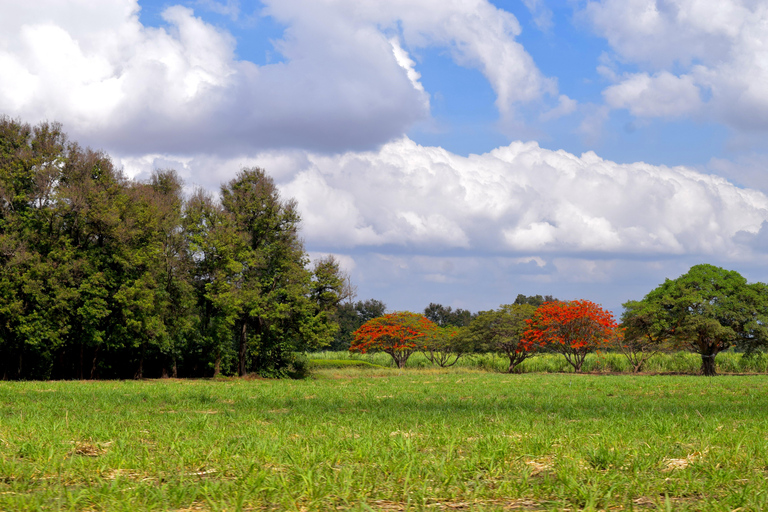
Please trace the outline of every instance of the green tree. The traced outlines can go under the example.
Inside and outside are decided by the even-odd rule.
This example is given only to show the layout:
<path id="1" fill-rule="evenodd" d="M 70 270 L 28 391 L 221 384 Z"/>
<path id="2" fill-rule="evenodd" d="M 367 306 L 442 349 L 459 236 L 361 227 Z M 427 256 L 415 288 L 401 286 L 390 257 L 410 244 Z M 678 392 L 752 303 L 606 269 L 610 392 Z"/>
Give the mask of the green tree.
<path id="1" fill-rule="evenodd" d="M 640 372 L 647 360 L 655 354 L 667 350 L 670 346 L 671 331 L 663 310 L 658 303 L 646 301 L 629 301 L 623 304 L 624 310 L 621 317 L 621 322 L 612 339 L 614 348 L 625 356 L 632 367 L 633 372 Z"/>
<path id="2" fill-rule="evenodd" d="M 322 293 L 313 297 L 313 282 L 323 288 L 329 283 L 328 266 L 323 266 L 314 274 L 307 267 L 308 259 L 297 231 L 300 219 L 294 200 L 281 201 L 275 182 L 260 168 L 244 169 L 231 181 L 221 187 L 221 201 L 225 210 L 232 215 L 235 227 L 245 241 L 245 247 L 235 255 L 241 267 L 238 277 L 230 283 L 237 297 L 238 312 L 236 322 L 236 336 L 238 340 L 238 373 L 243 376 L 248 370 L 249 358 L 258 372 L 275 375 L 286 373 L 296 360 L 296 353 L 320 347 L 329 344 L 336 328 L 325 309 L 329 302 L 329 296 Z M 342 279 L 328 287 L 341 294 Z"/>
<path id="3" fill-rule="evenodd" d="M 237 286 L 242 279 L 243 266 L 239 256 L 248 250 L 245 238 L 236 230 L 233 217 L 206 191 L 198 188 L 189 199 L 184 210 L 183 225 L 192 264 L 192 282 L 195 292 L 197 314 L 196 323 L 197 342 L 187 350 L 187 359 L 212 368 L 214 376 L 230 372 L 230 367 L 236 363 L 237 354 L 232 345 L 235 324 L 242 311 L 242 305 Z"/>
<path id="4" fill-rule="evenodd" d="M 283 376 L 300 366 L 299 352 L 329 344 L 336 333 L 339 302 L 348 297 L 349 283 L 333 257 L 319 259 L 311 269 L 298 232 L 299 218 L 294 201 L 282 201 L 273 182 L 262 169 L 246 169 L 222 187 L 221 202 L 198 190 L 185 202 L 183 182 L 173 170 L 156 170 L 147 181 L 128 180 L 104 153 L 83 148 L 67 140 L 59 125 L 44 123 L 34 127 L 4 117 L 0 118 L 0 370 L 3 378 L 75 378 L 200 375 L 254 371 Z"/>
<path id="5" fill-rule="evenodd" d="M 524 335 L 529 325 L 525 322 L 530 319 L 536 311 L 536 307 L 528 304 L 512 304 L 510 305 L 501 305 L 497 310 L 485 311 L 480 312 L 471 322 L 465 334 L 480 350 L 485 351 L 495 352 L 508 358 L 509 362 L 507 372 L 512 373 L 519 364 L 535 353 L 536 347 L 524 339 Z"/>
<path id="6" fill-rule="evenodd" d="M 432 333 L 424 339 L 422 351 L 427 359 L 432 363 L 442 368 L 454 366 L 463 355 L 471 351 L 472 346 L 467 336 L 463 335 L 467 327 L 456 327 L 452 325 L 448 325 L 443 327 L 439 327 Z"/>
<path id="7" fill-rule="evenodd" d="M 474 315 L 470 311 L 459 308 L 454 311 L 451 306 L 446 307 L 440 304 L 432 303 L 424 309 L 424 316 L 439 326 L 443 327 L 448 326 L 462 327 L 469 325 Z"/>
<path id="8" fill-rule="evenodd" d="M 669 279 L 648 294 L 642 301 L 644 308 L 659 316 L 639 330 L 660 338 L 671 338 L 678 343 L 701 355 L 702 361 L 701 371 L 703 375 L 712 376 L 716 374 L 715 358 L 718 353 L 735 345 L 749 352 L 756 350 L 768 342 L 768 289 L 764 283 L 750 284 L 737 272 L 706 264 L 693 266 L 686 274 L 673 280 Z"/>
<path id="9" fill-rule="evenodd" d="M 343 302 L 337 307 L 334 320 L 339 325 L 339 329 L 329 347 L 332 350 L 348 350 L 352 341 L 354 331 L 371 319 L 383 316 L 386 312 L 386 305 L 381 301 L 374 299 L 368 299 L 364 301 L 358 301 L 354 303 L 350 301 Z"/>
<path id="10" fill-rule="evenodd" d="M 538 307 L 547 302 L 555 302 L 559 300 L 550 295 L 538 295 L 527 296 L 523 294 L 518 294 L 513 304 L 518 305 L 525 305 L 523 304 L 532 305 Z"/>

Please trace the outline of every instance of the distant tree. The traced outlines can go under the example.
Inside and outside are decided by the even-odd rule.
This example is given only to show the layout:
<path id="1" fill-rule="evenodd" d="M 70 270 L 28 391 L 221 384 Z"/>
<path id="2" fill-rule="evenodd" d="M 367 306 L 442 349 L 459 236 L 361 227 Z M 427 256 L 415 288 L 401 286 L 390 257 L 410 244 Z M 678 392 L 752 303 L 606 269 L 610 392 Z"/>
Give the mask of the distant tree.
<path id="1" fill-rule="evenodd" d="M 694 266 L 685 274 L 673 280 L 667 280 L 651 292 L 634 308 L 641 312 L 648 311 L 653 313 L 653 320 L 645 326 L 639 319 L 640 313 L 628 313 L 628 320 L 635 322 L 637 332 L 670 339 L 701 355 L 702 361 L 701 371 L 703 375 L 712 376 L 716 374 L 715 357 L 718 353 L 734 345 L 748 352 L 754 351 L 768 344 L 768 287 L 762 283 L 749 284 L 739 273 L 711 265 L 703 264 Z"/>
<path id="2" fill-rule="evenodd" d="M 470 338 L 474 344 L 484 351 L 492 351 L 506 356 L 509 361 L 507 372 L 512 373 L 519 364 L 535 353 L 537 346 L 524 336 L 528 326 L 527 322 L 534 314 L 536 307 L 528 304 L 513 304 L 511 305 L 502 305 L 496 310 L 480 312 L 472 321 L 464 335 Z"/>
<path id="3" fill-rule="evenodd" d="M 470 311 L 459 308 L 454 311 L 451 306 L 446 307 L 440 304 L 430 303 L 428 307 L 424 309 L 424 316 L 439 326 L 443 327 L 448 326 L 452 326 L 459 327 L 468 326 L 474 316 Z"/>
<path id="4" fill-rule="evenodd" d="M 555 302 L 558 300 L 549 294 L 544 296 L 540 295 L 531 296 L 527 296 L 523 294 L 518 294 L 513 304 L 517 305 L 521 305 L 525 304 L 534 306 L 538 307 L 547 302 Z"/>
<path id="5" fill-rule="evenodd" d="M 603 309 L 597 304 L 584 300 L 576 300 L 567 302 L 547 302 L 537 308 L 531 319 L 527 321 L 528 329 L 525 333 L 525 342 L 562 354 L 576 372 L 580 372 L 587 354 L 595 350 L 608 346 L 614 331 L 618 327 L 611 313 Z"/>
<path id="6" fill-rule="evenodd" d="M 409 357 L 415 352 L 423 348 L 427 339 L 435 334 L 438 327 L 431 321 L 419 314 L 408 312 L 395 312 L 368 321 L 353 333 L 354 338 L 349 350 L 353 352 L 365 353 L 370 352 L 385 352 L 391 356 L 398 368 L 404 368 Z"/>
<path id="7" fill-rule="evenodd" d="M 668 324 L 665 320 L 663 310 L 655 304 L 639 301 L 630 301 L 625 303 L 620 326 L 614 333 L 612 346 L 626 357 L 634 372 L 640 372 L 647 360 L 654 355 L 669 348 L 669 343 L 671 332 Z"/>
<path id="8" fill-rule="evenodd" d="M 444 327 L 439 327 L 429 336 L 423 341 L 424 345 L 422 351 L 427 359 L 432 363 L 442 368 L 454 366 L 463 355 L 469 351 L 470 344 L 467 341 L 467 337 L 460 334 L 465 328 L 449 325 Z"/>
<path id="9" fill-rule="evenodd" d="M 358 301 L 354 303 L 350 301 L 344 302 L 337 307 L 335 315 L 335 321 L 339 324 L 339 329 L 329 347 L 332 350 L 348 350 L 353 339 L 353 332 L 369 320 L 384 315 L 386 311 L 386 306 L 383 302 L 373 299 L 369 299 L 364 301 Z"/>

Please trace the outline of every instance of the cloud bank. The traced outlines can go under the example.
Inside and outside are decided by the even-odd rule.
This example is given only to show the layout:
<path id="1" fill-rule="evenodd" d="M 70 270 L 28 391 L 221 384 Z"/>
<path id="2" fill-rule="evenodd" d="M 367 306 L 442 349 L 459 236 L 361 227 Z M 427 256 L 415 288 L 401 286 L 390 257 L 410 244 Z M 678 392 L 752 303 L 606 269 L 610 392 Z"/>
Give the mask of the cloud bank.
<path id="1" fill-rule="evenodd" d="M 768 217 L 768 197 L 759 191 L 737 187 L 723 178 L 682 167 L 655 166 L 643 163 L 621 164 L 602 159 L 591 151 L 578 156 L 566 152 L 543 149 L 536 142 L 516 142 L 481 155 L 460 156 L 438 147 L 424 147 L 404 137 L 373 151 L 329 155 L 307 151 L 269 151 L 255 156 L 216 161 L 207 158 L 186 160 L 171 157 L 142 160 L 120 160 L 133 175 L 157 167 L 177 167 L 194 181 L 207 172 L 209 178 L 231 176 L 234 168 L 260 164 L 276 178 L 284 196 L 298 199 L 306 241 L 310 246 L 352 250 L 362 248 L 393 252 L 414 251 L 429 255 L 444 252 L 512 257 L 573 256 L 604 254 L 634 256 L 715 255 L 739 259 L 749 254 L 743 238 L 756 235 Z"/>

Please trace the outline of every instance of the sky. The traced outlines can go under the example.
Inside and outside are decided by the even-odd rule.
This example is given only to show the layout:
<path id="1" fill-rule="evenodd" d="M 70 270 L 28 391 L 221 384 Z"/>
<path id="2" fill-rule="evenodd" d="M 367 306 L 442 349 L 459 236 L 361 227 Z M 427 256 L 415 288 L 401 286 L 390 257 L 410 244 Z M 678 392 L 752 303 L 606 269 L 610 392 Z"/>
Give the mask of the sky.
<path id="1" fill-rule="evenodd" d="M 768 0 L 261 0 L 0 0 L 0 114 L 28 122 L 59 121 L 72 140 L 107 152 L 129 177 L 145 180 L 154 169 L 175 168 L 192 188 L 216 190 L 244 167 L 263 167 L 278 184 L 282 197 L 297 199 L 306 249 L 312 258 L 334 254 L 357 287 L 357 299 L 382 299 L 390 310 L 422 311 L 430 302 L 478 311 L 513 302 L 518 294 L 592 300 L 619 314 L 625 301 L 641 298 L 667 278 L 676 278 L 697 263 L 709 263 L 741 272 L 749 281 L 768 281 L 768 9 Z"/>

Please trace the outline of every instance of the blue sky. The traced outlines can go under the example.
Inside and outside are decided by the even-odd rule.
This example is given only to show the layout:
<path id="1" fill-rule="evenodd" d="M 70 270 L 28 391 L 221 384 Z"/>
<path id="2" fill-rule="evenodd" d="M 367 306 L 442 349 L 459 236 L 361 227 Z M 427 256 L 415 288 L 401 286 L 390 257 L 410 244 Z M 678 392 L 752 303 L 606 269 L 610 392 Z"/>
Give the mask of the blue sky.
<path id="1" fill-rule="evenodd" d="M 274 177 L 284 196 L 298 199 L 307 249 L 313 257 L 336 254 L 358 287 L 358 299 L 378 298 L 392 309 L 422 310 L 430 301 L 479 311 L 510 302 L 519 293 L 593 299 L 620 314 L 623 301 L 639 298 L 663 281 L 702 261 L 738 270 L 751 280 L 768 281 L 766 262 L 768 131 L 768 0 L 221 0 L 41 0 L 33 6 L 9 2 L 0 21 L 0 113 L 30 121 L 59 120 L 75 140 L 107 151 L 128 175 L 142 180 L 154 168 L 175 167 L 190 184 L 214 190 L 244 166 L 262 166 Z"/>

